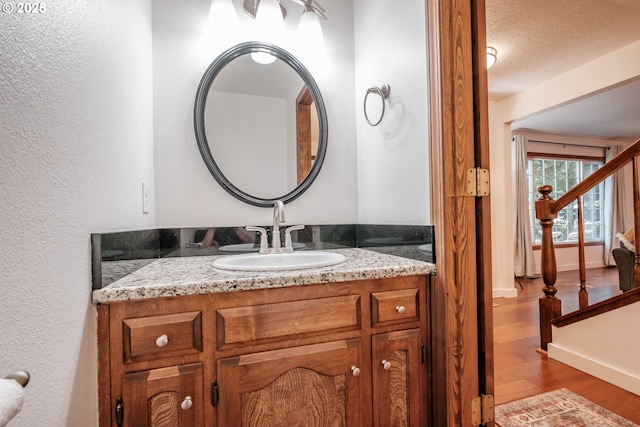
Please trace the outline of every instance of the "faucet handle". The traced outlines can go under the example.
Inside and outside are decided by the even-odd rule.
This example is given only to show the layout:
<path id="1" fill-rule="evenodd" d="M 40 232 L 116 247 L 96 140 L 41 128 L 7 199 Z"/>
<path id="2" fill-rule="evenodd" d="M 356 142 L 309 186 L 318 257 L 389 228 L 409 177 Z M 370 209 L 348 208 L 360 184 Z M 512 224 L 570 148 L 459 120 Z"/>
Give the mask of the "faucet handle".
<path id="1" fill-rule="evenodd" d="M 254 226 L 247 226 L 244 228 L 248 231 L 255 231 L 260 233 L 260 244 L 259 253 L 263 254 L 264 253 L 268 253 L 269 249 L 267 234 L 267 230 L 265 228 Z"/>
<path id="2" fill-rule="evenodd" d="M 293 246 L 291 236 L 291 232 L 297 230 L 301 230 L 305 228 L 305 225 L 297 225 L 286 228 L 285 233 L 285 245 L 284 252 L 293 252 Z"/>

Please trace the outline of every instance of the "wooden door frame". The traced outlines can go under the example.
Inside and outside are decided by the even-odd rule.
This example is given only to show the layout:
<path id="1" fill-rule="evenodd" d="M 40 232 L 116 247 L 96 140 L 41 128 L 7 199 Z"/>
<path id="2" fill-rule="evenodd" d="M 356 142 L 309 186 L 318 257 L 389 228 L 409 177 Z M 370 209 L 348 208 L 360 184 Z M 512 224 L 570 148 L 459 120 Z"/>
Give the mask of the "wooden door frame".
<path id="1" fill-rule="evenodd" d="M 433 363 L 432 383 L 434 392 L 432 425 L 472 426 L 472 400 L 480 394 L 494 394 L 490 221 L 490 197 L 475 198 L 467 195 L 467 170 L 476 167 L 489 169 L 488 109 L 486 59 L 485 0 L 425 0 L 428 56 L 432 220 L 435 227 L 436 265 L 437 275 L 432 282 Z"/>
<path id="2" fill-rule="evenodd" d="M 296 142 L 297 184 L 299 184 L 306 178 L 310 171 L 312 166 L 312 136 L 311 113 L 311 106 L 313 103 L 313 98 L 306 84 L 301 90 L 296 99 Z"/>

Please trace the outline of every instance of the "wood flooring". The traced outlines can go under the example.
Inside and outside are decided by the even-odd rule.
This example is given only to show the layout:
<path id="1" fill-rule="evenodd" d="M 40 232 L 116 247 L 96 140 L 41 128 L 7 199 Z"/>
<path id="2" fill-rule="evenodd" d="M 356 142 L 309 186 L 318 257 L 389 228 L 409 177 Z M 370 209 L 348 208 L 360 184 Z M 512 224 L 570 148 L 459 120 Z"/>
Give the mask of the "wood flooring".
<path id="1" fill-rule="evenodd" d="M 521 288 L 517 282 L 518 298 L 495 298 L 494 304 L 495 403 L 500 404 L 564 387 L 607 409 L 620 415 L 640 425 L 640 397 L 557 361 L 550 359 L 535 350 L 540 347 L 538 301 L 542 294 L 543 283 L 541 279 L 520 280 Z M 598 268 L 587 270 L 587 287 L 590 305 L 619 294 L 617 268 Z M 557 297 L 562 300 L 562 315 L 578 309 L 578 300 L 579 280 L 577 271 L 558 273 L 556 286 L 558 290 Z"/>

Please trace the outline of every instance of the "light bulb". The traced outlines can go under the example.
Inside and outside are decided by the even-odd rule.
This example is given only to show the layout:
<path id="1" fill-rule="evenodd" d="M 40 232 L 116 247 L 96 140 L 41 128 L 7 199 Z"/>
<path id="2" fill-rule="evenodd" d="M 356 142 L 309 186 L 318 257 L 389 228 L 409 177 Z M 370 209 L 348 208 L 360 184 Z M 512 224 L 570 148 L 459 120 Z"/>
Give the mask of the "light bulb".
<path id="1" fill-rule="evenodd" d="M 256 13 L 256 24 L 259 36 L 267 41 L 276 43 L 280 41 L 281 36 L 284 31 L 284 21 L 279 2 L 276 0 L 261 0 Z"/>
<path id="2" fill-rule="evenodd" d="M 233 5 L 231 0 L 212 0 L 209 12 L 209 25 L 211 30 L 217 34 L 224 34 L 234 28 L 238 21 L 237 13 Z"/>
<path id="3" fill-rule="evenodd" d="M 251 55 L 252 60 L 257 63 L 262 64 L 270 64 L 274 62 L 277 58 L 274 56 L 268 53 L 264 52 L 252 52 Z"/>
<path id="4" fill-rule="evenodd" d="M 308 8 L 303 12 L 298 25 L 298 31 L 300 35 L 302 43 L 307 45 L 308 48 L 315 50 L 320 48 L 323 43 L 323 34 L 319 19 L 316 13 L 312 9 Z"/>

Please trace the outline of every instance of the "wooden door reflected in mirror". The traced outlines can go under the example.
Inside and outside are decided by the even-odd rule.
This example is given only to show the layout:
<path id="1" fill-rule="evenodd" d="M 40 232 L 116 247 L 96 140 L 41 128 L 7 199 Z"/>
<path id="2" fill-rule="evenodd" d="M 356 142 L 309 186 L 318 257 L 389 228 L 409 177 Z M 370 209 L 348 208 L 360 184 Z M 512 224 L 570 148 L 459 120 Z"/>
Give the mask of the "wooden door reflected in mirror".
<path id="1" fill-rule="evenodd" d="M 315 106 L 312 96 L 307 86 L 304 86 L 300 92 L 296 100 L 297 146 L 296 152 L 297 158 L 297 183 L 299 184 L 305 179 L 309 172 L 315 159 L 318 146 L 319 128 Z"/>

